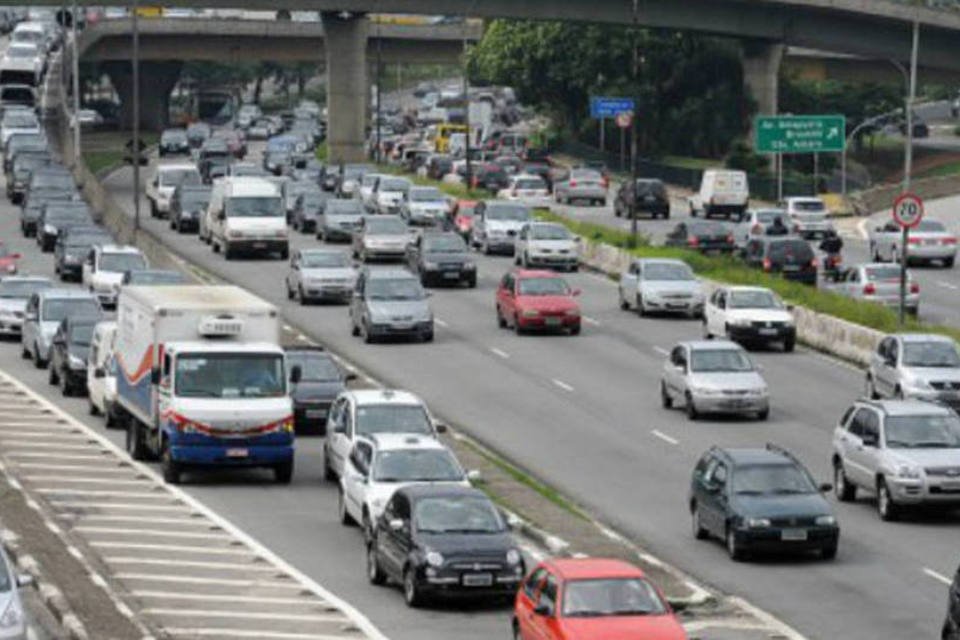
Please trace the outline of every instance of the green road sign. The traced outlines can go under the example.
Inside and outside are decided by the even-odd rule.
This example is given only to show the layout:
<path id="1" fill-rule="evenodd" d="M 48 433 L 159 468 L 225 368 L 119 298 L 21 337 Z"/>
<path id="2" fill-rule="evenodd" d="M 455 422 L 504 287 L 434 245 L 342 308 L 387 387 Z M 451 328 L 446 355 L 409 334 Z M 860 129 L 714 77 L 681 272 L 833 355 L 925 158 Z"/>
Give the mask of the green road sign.
<path id="1" fill-rule="evenodd" d="M 757 116 L 754 121 L 755 137 L 755 150 L 760 153 L 797 153 L 842 152 L 845 144 L 845 115 L 810 115 L 808 116 Z"/>

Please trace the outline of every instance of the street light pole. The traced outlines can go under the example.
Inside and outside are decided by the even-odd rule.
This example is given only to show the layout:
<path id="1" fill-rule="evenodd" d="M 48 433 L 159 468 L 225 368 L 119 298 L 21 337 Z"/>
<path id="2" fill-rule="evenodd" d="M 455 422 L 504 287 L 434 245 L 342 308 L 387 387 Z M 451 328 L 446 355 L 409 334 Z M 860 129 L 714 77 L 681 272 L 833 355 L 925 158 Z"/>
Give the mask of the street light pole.
<path id="1" fill-rule="evenodd" d="M 80 106 L 79 85 L 79 50 L 77 36 L 78 9 L 77 0 L 73 0 L 72 9 L 71 29 L 72 43 L 72 77 L 74 128 L 74 142 L 73 146 L 74 158 L 74 166 L 78 166 L 81 158 L 81 151 L 80 147 L 81 141 L 81 127 L 79 115 Z"/>
<path id="2" fill-rule="evenodd" d="M 916 95 L 917 73 L 917 64 L 919 44 L 919 16 L 915 14 L 913 23 L 909 81 L 909 89 L 906 104 L 906 132 L 903 187 L 903 193 L 909 192 L 911 187 L 913 131 L 913 106 Z M 899 321 L 902 326 L 905 321 L 907 286 L 907 275 L 909 236 L 909 227 L 903 225 L 900 256 L 900 288 Z"/>
<path id="3" fill-rule="evenodd" d="M 382 86 L 382 72 L 383 68 L 382 57 L 382 27 L 381 16 L 377 15 L 377 40 L 376 63 L 376 131 L 375 138 L 376 142 L 375 155 L 375 160 L 377 164 L 381 163 L 381 141 Z M 401 90 L 398 85 L 397 90 Z"/>
<path id="4" fill-rule="evenodd" d="M 139 142 L 140 136 L 140 94 L 139 79 L 140 51 L 138 14 L 139 0 L 132 0 L 132 81 L 133 121 L 132 126 L 133 136 L 131 153 L 133 168 L 134 231 L 139 233 L 140 227 L 140 146 Z"/>
<path id="5" fill-rule="evenodd" d="M 464 15 L 462 31 L 463 42 L 462 87 L 465 109 L 465 164 L 468 187 L 473 184 L 472 163 L 470 155 L 471 141 L 470 108 L 468 71 L 468 23 L 469 15 Z"/>
<path id="6" fill-rule="evenodd" d="M 632 0 L 632 30 L 633 52 L 633 73 L 634 91 L 636 96 L 634 112 L 630 127 L 631 141 L 631 178 L 633 185 L 630 191 L 633 195 L 630 204 L 631 228 L 631 236 L 636 240 L 638 233 L 636 184 L 638 179 L 637 144 L 637 122 L 640 103 L 639 96 L 640 91 L 639 84 L 639 54 L 637 38 L 638 16 L 638 0 Z"/>

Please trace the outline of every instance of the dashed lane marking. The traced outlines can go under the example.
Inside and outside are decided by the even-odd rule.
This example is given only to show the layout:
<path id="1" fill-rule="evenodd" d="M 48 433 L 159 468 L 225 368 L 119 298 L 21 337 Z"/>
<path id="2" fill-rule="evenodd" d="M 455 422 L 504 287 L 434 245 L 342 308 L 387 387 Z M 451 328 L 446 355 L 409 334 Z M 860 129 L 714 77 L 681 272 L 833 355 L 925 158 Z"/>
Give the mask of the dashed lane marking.
<path id="1" fill-rule="evenodd" d="M 960 287 L 952 283 L 946 281 L 937 281 L 937 284 L 942 287 L 952 290 L 956 290 L 960 289 Z"/>
<path id="2" fill-rule="evenodd" d="M 222 618 L 245 620 L 262 620 L 308 622 L 314 623 L 319 622 L 342 622 L 345 618 L 341 615 L 305 614 L 293 614 L 273 612 L 249 612 L 227 611 L 215 611 L 203 609 L 157 608 L 145 608 L 142 613 L 149 615 L 169 617 Z"/>
<path id="3" fill-rule="evenodd" d="M 148 565 L 210 569 L 234 571 L 252 571 L 268 573 L 275 573 L 276 569 L 266 565 L 260 566 L 248 563 L 236 563 L 205 561 L 192 561 L 168 558 L 156 559 L 137 557 L 115 556 L 108 556 L 103 558 L 108 564 L 117 565 Z"/>
<path id="4" fill-rule="evenodd" d="M 924 574 L 933 579 L 945 585 L 950 586 L 952 583 L 951 579 L 938 572 L 926 567 L 925 566 L 922 570 Z"/>
<path id="5" fill-rule="evenodd" d="M 667 356 L 669 355 L 669 351 L 668 350 L 658 346 L 653 346 L 652 349 L 657 353 L 663 356 Z"/>
<path id="6" fill-rule="evenodd" d="M 553 384 L 558 387 L 568 392 L 575 392 L 575 388 L 559 379 L 552 379 Z"/>
<path id="7" fill-rule="evenodd" d="M 490 350 L 492 353 L 503 359 L 509 359 L 510 355 L 506 352 L 500 349 L 495 347 L 491 347 Z"/>
<path id="8" fill-rule="evenodd" d="M 339 640 L 345 636 L 308 633 L 298 633 L 250 631 L 245 631 L 229 628 L 218 629 L 214 628 L 167 628 L 166 632 L 173 636 L 182 636 L 187 638 L 206 637 L 231 638 L 254 638 L 258 640 Z"/>
<path id="9" fill-rule="evenodd" d="M 652 435 L 665 442 L 672 445 L 678 445 L 680 441 L 658 430 L 655 429 L 651 431 Z"/>
<path id="10" fill-rule="evenodd" d="M 589 316 L 582 316 L 582 321 L 592 326 L 601 326 L 601 322 Z"/>
<path id="11" fill-rule="evenodd" d="M 147 598 L 193 601 L 201 601 L 227 603 L 246 603 L 280 605 L 290 604 L 294 605 L 311 604 L 311 601 L 303 597 L 278 597 L 227 595 L 199 593 L 190 593 L 149 590 L 135 590 L 131 592 L 133 596 L 139 599 L 149 599 Z"/>

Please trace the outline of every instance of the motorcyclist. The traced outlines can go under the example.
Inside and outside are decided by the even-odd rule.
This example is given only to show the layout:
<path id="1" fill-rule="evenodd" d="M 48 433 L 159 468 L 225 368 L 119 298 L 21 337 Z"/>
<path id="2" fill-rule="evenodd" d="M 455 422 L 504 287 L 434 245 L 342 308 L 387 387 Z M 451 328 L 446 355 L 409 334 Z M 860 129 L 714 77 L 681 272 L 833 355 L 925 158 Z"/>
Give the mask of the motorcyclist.
<path id="1" fill-rule="evenodd" d="M 829 232 L 822 240 L 819 246 L 820 250 L 824 253 L 823 264 L 825 273 L 837 277 L 840 270 L 841 258 L 840 254 L 843 246 L 843 241 L 837 233 L 833 232 Z"/>
<path id="2" fill-rule="evenodd" d="M 774 222 L 767 227 L 765 233 L 769 236 L 780 236 L 789 234 L 789 229 L 784 223 L 783 218 L 779 216 L 774 218 Z"/>

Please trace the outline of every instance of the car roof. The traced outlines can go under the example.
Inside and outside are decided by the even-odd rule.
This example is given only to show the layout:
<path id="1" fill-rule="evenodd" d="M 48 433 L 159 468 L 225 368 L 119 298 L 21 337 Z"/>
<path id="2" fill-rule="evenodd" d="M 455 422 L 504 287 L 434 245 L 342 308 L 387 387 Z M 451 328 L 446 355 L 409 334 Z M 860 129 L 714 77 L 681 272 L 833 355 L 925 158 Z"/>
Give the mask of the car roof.
<path id="1" fill-rule="evenodd" d="M 76 289 L 54 288 L 47 289 L 37 292 L 37 295 L 43 298 L 83 298 L 96 299 L 94 295 L 88 291 Z"/>
<path id="2" fill-rule="evenodd" d="M 3 277 L 0 282 L 45 282 L 50 283 L 54 282 L 50 278 L 42 276 L 26 275 L 14 275 L 12 276 Z"/>
<path id="3" fill-rule="evenodd" d="M 599 579 L 634 578 L 641 578 L 645 576 L 641 569 L 625 561 L 611 558 L 550 558 L 543 563 L 550 568 L 553 573 L 566 580 Z"/>
<path id="4" fill-rule="evenodd" d="M 905 342 L 942 342 L 950 344 L 954 344 L 955 341 L 950 337 L 938 334 L 928 333 L 902 333 L 898 334 L 891 334 L 895 337 L 899 338 Z"/>
<path id="5" fill-rule="evenodd" d="M 776 449 L 762 448 L 718 448 L 713 449 L 733 462 L 735 466 L 762 464 L 770 465 L 771 464 L 798 465 L 797 461 L 793 458 Z"/>
<path id="6" fill-rule="evenodd" d="M 563 278 L 554 271 L 546 270 L 524 269 L 514 269 L 513 271 L 515 278 L 520 279 L 547 278 Z"/>
<path id="7" fill-rule="evenodd" d="M 732 349 L 739 350 L 743 350 L 743 347 L 733 341 L 722 339 L 715 339 L 711 340 L 702 339 L 698 340 L 693 340 L 685 341 L 678 343 L 692 350 L 704 351 L 709 350 L 728 350 Z"/>
<path id="8" fill-rule="evenodd" d="M 665 264 L 689 266 L 685 261 L 680 259 L 660 258 L 640 258 L 635 261 L 640 265 L 659 264 Z"/>
<path id="9" fill-rule="evenodd" d="M 945 406 L 931 402 L 910 399 L 900 400 L 888 399 L 886 400 L 864 401 L 864 403 L 878 408 L 886 414 L 896 416 L 923 415 L 953 415 L 953 411 Z"/>
<path id="10" fill-rule="evenodd" d="M 197 170 L 196 165 L 192 163 L 181 162 L 179 163 L 174 163 L 162 164 L 157 166 L 157 172 L 160 173 L 167 171 L 174 170 Z"/>
<path id="11" fill-rule="evenodd" d="M 764 287 L 755 286 L 737 285 L 732 285 L 728 286 L 722 287 L 731 293 L 740 292 L 763 292 L 774 293 L 771 289 Z"/>
<path id="12" fill-rule="evenodd" d="M 369 440 L 374 444 L 378 451 L 384 451 L 407 450 L 411 449 L 422 450 L 428 449 L 435 450 L 449 450 L 446 446 L 434 437 L 422 434 L 400 433 L 378 433 L 376 434 L 367 434 L 361 437 Z"/>
<path id="13" fill-rule="evenodd" d="M 416 277 L 410 271 L 402 267 L 387 267 L 369 268 L 365 268 L 367 280 L 376 279 L 407 279 Z"/>
<path id="14" fill-rule="evenodd" d="M 141 251 L 136 247 L 128 245 L 123 245 L 107 244 L 98 246 L 97 249 L 102 253 L 112 253 L 135 254 L 141 254 Z"/>
<path id="15" fill-rule="evenodd" d="M 421 399 L 412 393 L 403 390 L 387 389 L 366 389 L 364 390 L 351 390 L 343 392 L 346 396 L 352 398 L 355 404 L 362 405 L 381 405 L 386 404 L 423 406 L 424 404 Z"/>

